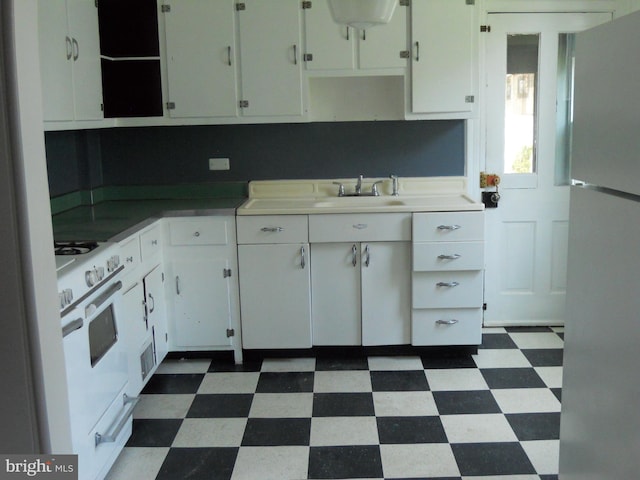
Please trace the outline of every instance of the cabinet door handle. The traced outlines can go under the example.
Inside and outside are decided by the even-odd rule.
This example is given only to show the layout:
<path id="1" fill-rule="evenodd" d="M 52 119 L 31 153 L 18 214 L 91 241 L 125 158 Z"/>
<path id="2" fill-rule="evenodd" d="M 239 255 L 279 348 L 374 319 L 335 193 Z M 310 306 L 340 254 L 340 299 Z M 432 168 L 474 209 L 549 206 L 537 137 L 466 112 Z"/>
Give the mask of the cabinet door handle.
<path id="1" fill-rule="evenodd" d="M 181 294 L 180 287 L 180 281 L 179 276 L 176 276 L 176 294 L 179 295 Z"/>
<path id="2" fill-rule="evenodd" d="M 155 308 L 155 301 L 152 295 L 152 294 L 149 293 L 148 295 L 151 301 L 151 304 L 149 312 L 152 314 Z"/>
<path id="3" fill-rule="evenodd" d="M 449 255 L 443 254 L 439 255 L 438 254 L 438 259 L 443 260 L 453 260 L 461 258 L 461 255 L 459 254 L 451 254 Z"/>
<path id="4" fill-rule="evenodd" d="M 357 248 L 356 244 L 353 244 L 352 249 L 352 263 L 353 267 L 356 267 L 357 265 Z"/>
<path id="5" fill-rule="evenodd" d="M 462 228 L 460 225 L 455 224 L 453 225 L 440 225 L 436 228 L 439 230 L 444 231 L 454 231 L 459 229 Z"/>
<path id="6" fill-rule="evenodd" d="M 370 249 L 369 245 L 366 245 L 365 248 L 364 252 L 365 254 L 365 258 L 364 263 L 365 267 L 369 267 L 370 265 L 370 260 L 371 256 L 370 253 Z"/>
<path id="7" fill-rule="evenodd" d="M 66 54 L 66 59 L 69 60 L 72 58 L 73 54 L 73 49 L 72 42 L 70 37 L 66 36 L 65 39 L 66 46 L 66 50 L 67 56 Z"/>
<path id="8" fill-rule="evenodd" d="M 228 66 L 232 66 L 232 48 L 233 47 L 229 46 L 227 48 L 227 64 Z"/>
<path id="9" fill-rule="evenodd" d="M 455 281 L 451 281 L 453 282 L 439 282 L 435 285 L 438 287 L 455 287 L 459 286 L 459 282 Z"/>
<path id="10" fill-rule="evenodd" d="M 277 233 L 285 231 L 283 227 L 262 227 L 261 230 L 263 232 Z"/>
<path id="11" fill-rule="evenodd" d="M 76 61 L 78 60 L 79 56 L 79 45 L 76 39 L 74 38 L 72 39 L 73 51 L 73 60 Z"/>
<path id="12" fill-rule="evenodd" d="M 346 26 L 346 40 L 349 41 L 350 39 L 350 27 L 348 26 Z"/>
<path id="13" fill-rule="evenodd" d="M 419 41 L 416 41 L 415 44 L 416 53 L 415 60 L 417 63 L 420 59 L 420 45 Z"/>
<path id="14" fill-rule="evenodd" d="M 366 30 L 363 29 L 362 32 L 362 40 L 365 41 L 366 41 Z"/>
<path id="15" fill-rule="evenodd" d="M 294 61 L 294 65 L 296 65 L 298 64 L 297 53 L 297 46 L 295 43 L 293 46 L 293 53 Z"/>
<path id="16" fill-rule="evenodd" d="M 300 250 L 301 258 L 301 268 L 304 269 L 306 265 L 306 255 L 304 246 L 302 246 Z"/>
<path id="17" fill-rule="evenodd" d="M 435 323 L 439 325 L 453 325 L 458 323 L 459 321 L 456 319 L 452 319 L 446 320 L 440 319 L 435 322 Z"/>

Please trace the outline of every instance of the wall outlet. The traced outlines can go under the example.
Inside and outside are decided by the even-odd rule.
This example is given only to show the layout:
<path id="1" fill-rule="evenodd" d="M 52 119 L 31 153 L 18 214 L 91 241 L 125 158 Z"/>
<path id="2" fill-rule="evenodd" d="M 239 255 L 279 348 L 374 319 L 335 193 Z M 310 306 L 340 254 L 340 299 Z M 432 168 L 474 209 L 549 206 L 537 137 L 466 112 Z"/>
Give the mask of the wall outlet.
<path id="1" fill-rule="evenodd" d="M 210 158 L 209 161 L 209 170 L 229 170 L 230 168 L 230 162 L 229 158 Z"/>

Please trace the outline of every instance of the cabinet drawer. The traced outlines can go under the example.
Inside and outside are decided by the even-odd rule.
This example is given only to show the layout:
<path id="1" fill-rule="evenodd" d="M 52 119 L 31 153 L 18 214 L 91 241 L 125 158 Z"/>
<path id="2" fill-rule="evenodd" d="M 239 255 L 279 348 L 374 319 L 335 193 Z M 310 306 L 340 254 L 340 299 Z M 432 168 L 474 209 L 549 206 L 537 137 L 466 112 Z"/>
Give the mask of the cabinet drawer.
<path id="1" fill-rule="evenodd" d="M 310 242 L 348 242 L 371 241 L 411 241 L 411 213 L 370 213 L 368 214 L 325 214 L 311 215 L 309 219 L 309 236 Z"/>
<path id="2" fill-rule="evenodd" d="M 290 243 L 304 243 L 308 242 L 308 220 L 306 215 L 261 215 L 259 216 L 247 216 L 237 217 L 237 232 L 239 244 L 267 244 Z"/>
<path id="3" fill-rule="evenodd" d="M 482 341 L 482 311 L 480 307 L 471 309 L 426 309 L 412 310 L 412 345 L 421 346 L 454 345 L 479 345 Z"/>
<path id="4" fill-rule="evenodd" d="M 161 251 L 161 231 L 160 226 L 157 224 L 141 234 L 140 237 L 141 259 L 145 262 Z"/>
<path id="5" fill-rule="evenodd" d="M 204 217 L 195 219 L 172 219 L 169 223 L 169 238 L 171 246 L 217 245 L 226 245 L 229 241 L 229 232 L 232 227 L 233 220 L 225 217 Z"/>
<path id="6" fill-rule="evenodd" d="M 445 271 L 441 272 L 414 272 L 412 280 L 412 302 L 413 308 L 464 308 L 481 307 L 483 300 L 483 278 L 482 271 Z"/>
<path id="7" fill-rule="evenodd" d="M 439 212 L 435 213 L 419 213 L 413 214 L 413 238 L 414 242 L 427 241 L 481 241 L 484 237 L 484 216 L 483 212 Z"/>
<path id="8" fill-rule="evenodd" d="M 458 270 L 481 270 L 484 266 L 484 261 L 483 257 L 484 249 L 484 244 L 481 242 L 432 242 L 428 243 L 413 243 L 413 271 L 435 271 Z"/>
<path id="9" fill-rule="evenodd" d="M 128 239 L 120 245 L 121 251 L 121 264 L 125 266 L 125 272 L 131 271 L 137 267 L 140 263 L 141 259 L 140 248 L 139 235 L 135 235 Z"/>

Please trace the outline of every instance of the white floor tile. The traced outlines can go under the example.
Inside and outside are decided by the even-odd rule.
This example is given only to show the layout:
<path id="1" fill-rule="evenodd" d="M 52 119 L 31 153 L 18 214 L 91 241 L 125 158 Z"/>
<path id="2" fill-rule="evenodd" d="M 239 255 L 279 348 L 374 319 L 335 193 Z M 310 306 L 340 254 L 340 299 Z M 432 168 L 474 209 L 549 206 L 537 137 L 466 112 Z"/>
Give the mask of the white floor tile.
<path id="1" fill-rule="evenodd" d="M 419 357 L 409 356 L 387 356 L 385 357 L 380 356 L 376 357 L 368 357 L 369 370 L 388 370 L 392 371 L 397 370 L 420 370 L 424 368 L 421 360 Z"/>
<path id="2" fill-rule="evenodd" d="M 562 388 L 562 366 L 552 366 L 550 367 L 534 367 L 535 370 L 544 382 L 549 388 Z"/>
<path id="3" fill-rule="evenodd" d="M 258 372 L 218 372 L 214 373 L 207 373 L 204 378 L 198 390 L 198 394 L 229 393 L 254 393 L 256 389 L 260 373 Z"/>
<path id="4" fill-rule="evenodd" d="M 376 418 L 372 416 L 364 416 L 360 417 L 313 417 L 311 423 L 310 446 L 336 446 L 359 445 L 378 445 L 379 441 Z"/>
<path id="5" fill-rule="evenodd" d="M 164 418 L 168 419 L 181 418 L 185 417 L 196 394 L 151 394 L 149 395 L 140 395 L 140 400 L 134 411 L 133 417 L 137 419 L 160 419 Z"/>
<path id="6" fill-rule="evenodd" d="M 430 477 L 436 477 L 459 476 L 460 474 L 454 455 L 449 444 L 403 444 L 401 445 L 381 445 L 380 448 L 383 470 L 385 478 Z"/>
<path id="7" fill-rule="evenodd" d="M 558 474 L 559 466 L 559 440 L 542 440 L 538 441 L 527 441 L 521 442 L 521 444 L 538 474 L 544 475 L 551 474 Z"/>
<path id="8" fill-rule="evenodd" d="M 502 414 L 479 414 L 477 415 L 444 415 L 440 417 L 449 442 L 452 443 L 471 443 L 494 442 L 513 442 L 518 440 L 507 420 Z"/>
<path id="9" fill-rule="evenodd" d="M 169 450 L 169 447 L 125 447 L 120 454 L 110 471 L 105 478 L 105 480 L 129 480 L 133 479 L 140 480 L 154 480 L 162 465 Z"/>
<path id="10" fill-rule="evenodd" d="M 165 359 L 158 367 L 155 373 L 162 374 L 191 374 L 206 373 L 211 363 L 211 359 Z"/>
<path id="11" fill-rule="evenodd" d="M 433 391 L 451 391 L 474 390 L 484 390 L 489 388 L 484 378 L 479 370 L 471 368 L 463 368 L 459 369 L 429 369 L 425 370 L 430 390 Z"/>
<path id="12" fill-rule="evenodd" d="M 496 389 L 491 391 L 500 408 L 503 413 L 525 413 L 548 412 L 560 412 L 560 403 L 553 393 L 548 388 L 524 388 L 522 389 Z"/>
<path id="13" fill-rule="evenodd" d="M 261 371 L 266 372 L 292 372 L 315 371 L 315 358 L 277 358 L 275 359 L 266 359 L 263 361 Z"/>
<path id="14" fill-rule="evenodd" d="M 516 345 L 521 349 L 533 349 L 556 348 L 563 348 L 564 344 L 563 340 L 553 332 L 524 332 L 522 333 L 511 333 L 510 335 Z"/>
<path id="15" fill-rule="evenodd" d="M 231 479 L 236 480 L 262 480 L 307 479 L 309 447 L 303 446 L 279 446 L 275 447 L 240 447 Z"/>
<path id="16" fill-rule="evenodd" d="M 341 392 L 345 393 L 352 392 L 372 392 L 371 378 L 369 371 L 319 371 L 315 373 L 314 388 L 314 392 L 319 393 L 332 393 Z"/>
<path id="17" fill-rule="evenodd" d="M 187 418 L 183 421 L 171 447 L 239 447 L 242 441 L 243 436 L 247 421 L 247 418 L 199 418 L 195 419 Z"/>
<path id="18" fill-rule="evenodd" d="M 261 393 L 254 395 L 250 410 L 249 417 L 256 418 L 306 418 L 312 416 L 313 406 L 313 393 L 287 393 L 283 394 L 277 393 Z"/>
<path id="19" fill-rule="evenodd" d="M 530 367 L 530 363 L 521 351 L 516 349 L 479 349 L 477 355 L 473 355 L 473 358 L 476 364 L 479 368 L 507 368 Z"/>
<path id="20" fill-rule="evenodd" d="M 373 392 L 373 399 L 376 416 L 431 416 L 438 415 L 438 410 L 431 392 L 423 391 L 417 391 L 415 392 Z"/>

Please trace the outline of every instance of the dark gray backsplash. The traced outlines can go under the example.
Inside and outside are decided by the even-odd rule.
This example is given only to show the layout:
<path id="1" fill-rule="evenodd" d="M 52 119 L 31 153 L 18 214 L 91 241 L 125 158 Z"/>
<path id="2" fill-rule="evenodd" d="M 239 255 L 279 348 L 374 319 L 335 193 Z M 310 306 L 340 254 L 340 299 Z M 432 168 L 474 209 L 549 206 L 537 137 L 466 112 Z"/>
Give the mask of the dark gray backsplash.
<path id="1" fill-rule="evenodd" d="M 94 174 L 97 149 L 101 162 L 100 185 L 164 185 L 168 184 L 257 180 L 354 177 L 361 173 L 370 177 L 394 174 L 401 176 L 464 176 L 465 157 L 464 120 L 447 121 L 340 122 L 324 123 L 118 128 L 99 130 L 89 134 L 82 132 L 47 132 L 47 152 L 52 196 L 83 188 L 99 186 L 94 182 L 99 178 Z M 213 157 L 230 157 L 231 170 L 227 171 L 208 171 L 208 159 Z M 74 176 L 64 171 L 72 168 L 77 160 L 78 166 Z M 90 168 L 81 166 L 84 154 Z"/>

